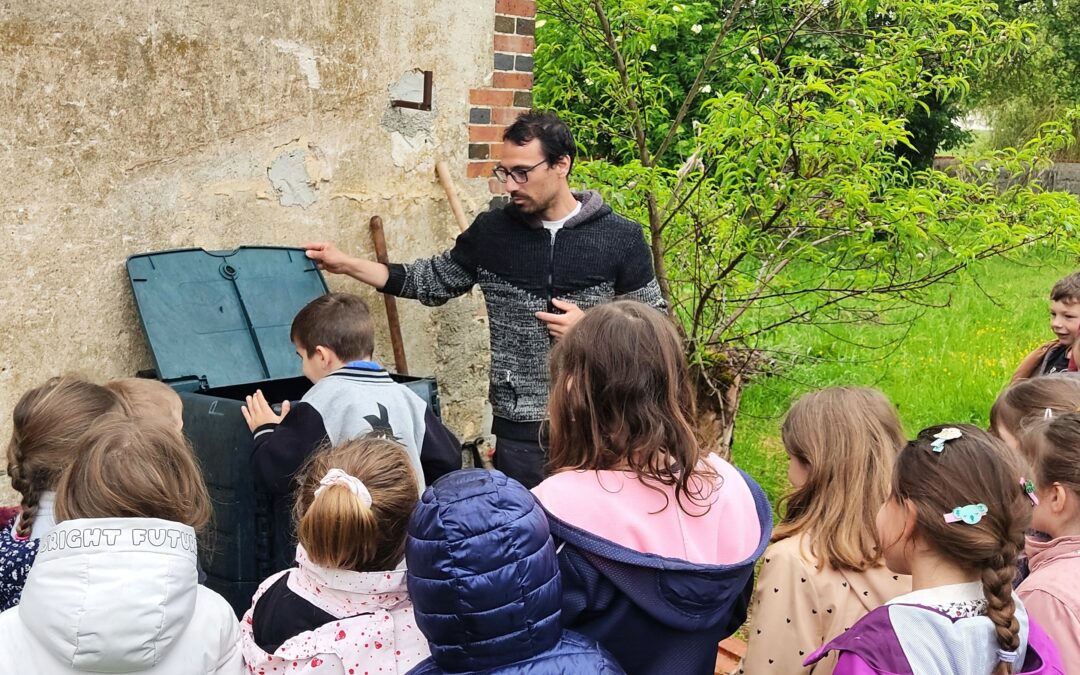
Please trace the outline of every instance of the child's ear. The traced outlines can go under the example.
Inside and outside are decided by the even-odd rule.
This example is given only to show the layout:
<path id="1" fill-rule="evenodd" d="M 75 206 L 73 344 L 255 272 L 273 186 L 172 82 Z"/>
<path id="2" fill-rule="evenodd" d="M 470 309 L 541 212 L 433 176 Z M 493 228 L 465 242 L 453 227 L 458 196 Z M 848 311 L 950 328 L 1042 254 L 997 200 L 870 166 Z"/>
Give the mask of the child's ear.
<path id="1" fill-rule="evenodd" d="M 903 508 L 904 524 L 901 539 L 905 541 L 912 541 L 915 536 L 917 528 L 917 512 L 914 503 L 910 500 L 905 500 L 901 502 Z"/>
<path id="2" fill-rule="evenodd" d="M 315 347 L 312 355 L 320 364 L 325 365 L 333 360 L 333 352 L 325 346 L 319 345 Z"/>
<path id="3" fill-rule="evenodd" d="M 1075 510 L 1080 506 L 1080 497 L 1064 486 L 1055 482 L 1050 487 L 1048 491 L 1049 503 L 1050 511 L 1055 515 L 1060 515 L 1071 507 Z"/>

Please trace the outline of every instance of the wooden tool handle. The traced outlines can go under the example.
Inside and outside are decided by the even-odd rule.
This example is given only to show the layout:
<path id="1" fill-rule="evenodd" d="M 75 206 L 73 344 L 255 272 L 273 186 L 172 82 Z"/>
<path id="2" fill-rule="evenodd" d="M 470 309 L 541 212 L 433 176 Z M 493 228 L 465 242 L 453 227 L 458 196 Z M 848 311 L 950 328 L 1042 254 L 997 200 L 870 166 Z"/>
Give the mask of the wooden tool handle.
<path id="1" fill-rule="evenodd" d="M 401 331 L 400 321 L 396 305 L 396 300 L 392 295 L 383 294 L 396 370 L 400 374 L 408 374 L 408 369 Z M 373 216 L 369 223 L 377 260 L 383 264 L 388 264 L 388 256 L 382 220 L 380 216 Z"/>
<path id="2" fill-rule="evenodd" d="M 439 161 L 436 165 L 436 173 L 441 184 L 447 196 L 451 208 L 460 230 L 463 232 L 469 226 L 455 187 L 451 179 L 450 170 L 445 161 Z"/>

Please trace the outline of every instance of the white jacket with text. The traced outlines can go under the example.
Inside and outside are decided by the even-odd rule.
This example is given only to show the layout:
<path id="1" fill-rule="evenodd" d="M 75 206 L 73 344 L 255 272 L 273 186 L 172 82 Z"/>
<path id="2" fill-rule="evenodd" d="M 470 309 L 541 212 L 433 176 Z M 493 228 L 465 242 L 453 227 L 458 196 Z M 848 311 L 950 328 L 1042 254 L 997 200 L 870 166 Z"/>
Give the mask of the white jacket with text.
<path id="1" fill-rule="evenodd" d="M 19 605 L 0 614 L 0 675 L 46 675 L 87 672 L 102 673 L 127 673 L 152 672 L 156 675 L 239 674 L 245 672 L 239 648 L 239 624 L 225 599 L 197 583 L 195 530 L 185 525 L 157 519 L 104 518 L 72 520 L 60 523 L 43 538 Z"/>

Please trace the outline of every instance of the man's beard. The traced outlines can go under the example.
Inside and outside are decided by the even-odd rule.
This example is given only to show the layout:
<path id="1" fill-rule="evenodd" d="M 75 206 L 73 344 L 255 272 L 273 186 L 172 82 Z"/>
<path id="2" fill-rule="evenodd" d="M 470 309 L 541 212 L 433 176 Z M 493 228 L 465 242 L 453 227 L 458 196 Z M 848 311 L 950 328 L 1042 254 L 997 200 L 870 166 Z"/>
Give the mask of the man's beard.
<path id="1" fill-rule="evenodd" d="M 550 205 L 550 201 L 545 203 L 541 203 L 530 197 L 523 195 L 521 196 L 522 202 L 520 203 L 513 201 L 514 198 L 511 194 L 511 202 L 519 213 L 527 215 L 535 215 L 544 212 Z"/>

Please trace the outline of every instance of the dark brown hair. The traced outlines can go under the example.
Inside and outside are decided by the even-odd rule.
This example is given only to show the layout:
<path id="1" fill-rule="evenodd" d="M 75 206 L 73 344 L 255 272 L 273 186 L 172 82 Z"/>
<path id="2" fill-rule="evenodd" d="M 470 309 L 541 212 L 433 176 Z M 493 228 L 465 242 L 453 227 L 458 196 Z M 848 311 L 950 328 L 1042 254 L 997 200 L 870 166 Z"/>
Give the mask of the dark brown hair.
<path id="1" fill-rule="evenodd" d="M 1074 272 L 1055 283 L 1051 291 L 1050 297 L 1052 301 L 1060 301 L 1070 303 L 1080 303 L 1080 272 Z"/>
<path id="2" fill-rule="evenodd" d="M 784 517 L 773 531 L 772 542 L 806 533 L 819 568 L 827 563 L 836 569 L 864 571 L 880 561 L 875 516 L 889 494 L 892 465 L 906 440 L 895 406 L 877 389 L 852 387 L 833 387 L 803 395 L 790 409 L 782 426 L 783 443 L 789 455 L 801 462 L 809 469 L 806 483 L 788 493 L 782 500 L 787 505 Z"/>
<path id="3" fill-rule="evenodd" d="M 298 538 L 312 562 L 324 567 L 365 572 L 395 569 L 404 556 L 407 523 L 419 498 L 417 478 L 404 447 L 395 441 L 368 436 L 316 451 L 301 471 L 295 509 Z M 336 468 L 362 481 L 372 496 L 370 507 L 345 486 L 332 485 L 316 496 L 321 481 L 328 471 Z"/>
<path id="4" fill-rule="evenodd" d="M 319 345 L 329 349 L 339 358 L 345 361 L 369 358 L 374 350 L 374 327 L 368 306 L 364 300 L 356 295 L 340 293 L 328 293 L 312 301 L 297 314 L 291 326 L 290 339 L 310 355 Z"/>
<path id="5" fill-rule="evenodd" d="M 1008 387 L 999 394 L 990 411 L 991 432 L 994 433 L 1003 428 L 1018 439 L 1028 427 L 1045 416 L 1045 411 L 1049 409 L 1055 415 L 1076 411 L 1080 406 L 1080 378 L 1073 374 L 1059 373 L 1022 380 Z M 1029 453 L 1028 462 L 1033 459 Z"/>
<path id="6" fill-rule="evenodd" d="M 1080 413 L 1072 412 L 1037 423 L 1023 436 L 1022 443 L 1034 458 L 1035 483 L 1040 487 L 1046 487 L 1058 483 L 1080 496 Z"/>
<path id="7" fill-rule="evenodd" d="M 53 377 L 43 384 L 28 391 L 19 399 L 12 413 L 13 427 L 7 450 L 7 471 L 13 487 L 21 494 L 21 511 L 16 532 L 19 537 L 30 537 L 42 493 L 55 489 L 63 471 L 72 462 L 80 447 L 78 441 L 96 419 L 107 413 L 124 410 L 124 405 L 117 395 L 105 388 L 74 376 Z"/>
<path id="8" fill-rule="evenodd" d="M 1019 647 L 1019 623 L 1015 615 L 1013 592 L 1017 556 L 1022 549 L 1031 514 L 1030 504 L 1019 482 L 1022 473 L 1017 456 L 997 438 L 971 425 L 951 425 L 962 432 L 962 437 L 946 441 L 942 453 L 934 452 L 931 445 L 936 434 L 946 427 L 936 426 L 926 429 L 900 453 L 893 475 L 893 497 L 914 506 L 919 536 L 940 555 L 969 571 L 981 573 L 984 594 L 988 605 L 987 616 L 995 625 L 998 643 L 1003 650 L 1012 651 Z M 977 524 L 947 523 L 943 515 L 968 504 L 984 504 L 988 510 Z M 999 662 L 993 673 L 1005 675 L 1009 672 L 1007 663 Z"/>
<path id="9" fill-rule="evenodd" d="M 512 125 L 506 128 L 503 134 L 503 140 L 523 146 L 535 139 L 539 140 L 547 164 L 552 167 L 564 156 L 569 158 L 571 171 L 576 154 L 576 145 L 570 129 L 556 113 L 550 111 L 530 110 L 519 115 Z"/>
<path id="10" fill-rule="evenodd" d="M 554 471 L 631 469 L 643 482 L 654 481 L 674 488 L 677 502 L 686 510 L 682 498 L 700 502 L 708 497 L 716 481 L 694 481 L 696 475 L 712 476 L 712 470 L 698 465 L 704 454 L 694 433 L 695 399 L 679 337 L 671 321 L 655 309 L 635 301 L 621 300 L 594 307 L 556 344 L 551 355 L 552 386 L 550 400 L 550 466 Z"/>
<path id="11" fill-rule="evenodd" d="M 58 521 L 82 518 L 157 518 L 187 525 L 198 531 L 206 526 L 211 516 L 211 504 L 206 486 L 190 445 L 169 419 L 133 418 L 111 413 L 96 421 L 79 441 L 80 453 L 61 478 L 57 490 L 56 508 Z"/>

